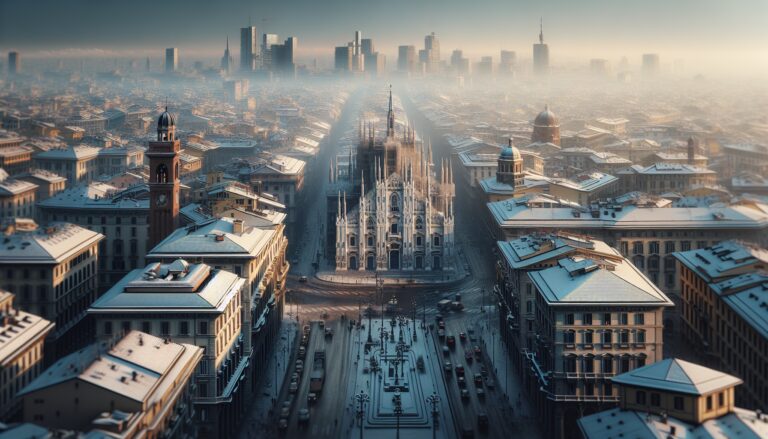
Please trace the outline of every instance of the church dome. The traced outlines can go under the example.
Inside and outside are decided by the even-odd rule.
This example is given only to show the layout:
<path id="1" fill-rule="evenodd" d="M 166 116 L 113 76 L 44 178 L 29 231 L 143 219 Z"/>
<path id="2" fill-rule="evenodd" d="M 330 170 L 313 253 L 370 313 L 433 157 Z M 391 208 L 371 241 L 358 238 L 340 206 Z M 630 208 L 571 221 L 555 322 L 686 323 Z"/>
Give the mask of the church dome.
<path id="1" fill-rule="evenodd" d="M 166 106 L 166 109 L 159 117 L 157 126 L 158 130 L 167 128 L 176 125 L 175 119 L 173 115 L 169 113 Z"/>
<path id="2" fill-rule="evenodd" d="M 518 149 L 510 144 L 509 146 L 505 147 L 502 151 L 500 155 L 500 159 L 507 160 L 521 160 L 522 157 Z"/>
<path id="3" fill-rule="evenodd" d="M 538 126 L 551 127 L 559 126 L 559 121 L 557 117 L 553 112 L 549 110 L 548 105 L 543 112 L 538 114 L 534 121 L 534 125 Z"/>

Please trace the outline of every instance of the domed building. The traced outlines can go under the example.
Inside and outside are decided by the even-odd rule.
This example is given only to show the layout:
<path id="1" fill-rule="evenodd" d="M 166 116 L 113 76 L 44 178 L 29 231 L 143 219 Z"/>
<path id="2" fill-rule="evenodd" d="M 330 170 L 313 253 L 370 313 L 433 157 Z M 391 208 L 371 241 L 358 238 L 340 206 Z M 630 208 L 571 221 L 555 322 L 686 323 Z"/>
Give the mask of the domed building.
<path id="1" fill-rule="evenodd" d="M 548 188 L 550 179 L 545 176 L 532 173 L 525 173 L 524 168 L 524 159 L 519 149 L 512 145 L 511 139 L 508 144 L 498 156 L 496 176 L 481 180 L 479 185 L 484 194 L 485 202 L 499 201 L 524 194 L 545 192 Z"/>
<path id="2" fill-rule="evenodd" d="M 560 146 L 560 125 L 559 120 L 555 114 L 550 110 L 548 106 L 545 106 L 545 110 L 538 114 L 533 123 L 533 131 L 531 141 L 534 143 L 551 143 Z"/>

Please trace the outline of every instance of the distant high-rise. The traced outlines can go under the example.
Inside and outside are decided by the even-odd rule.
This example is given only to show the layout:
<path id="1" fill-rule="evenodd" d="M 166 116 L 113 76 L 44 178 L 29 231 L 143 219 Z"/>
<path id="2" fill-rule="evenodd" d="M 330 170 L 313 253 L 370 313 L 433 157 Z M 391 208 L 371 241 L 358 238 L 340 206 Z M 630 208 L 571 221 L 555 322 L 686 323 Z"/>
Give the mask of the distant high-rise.
<path id="1" fill-rule="evenodd" d="M 271 46 L 279 44 L 279 36 L 276 34 L 268 34 L 266 33 L 262 35 L 261 56 L 262 67 L 268 69 L 272 69 L 272 55 Z"/>
<path id="2" fill-rule="evenodd" d="M 150 72 L 151 66 L 150 59 L 148 56 L 146 59 L 145 68 L 146 72 Z"/>
<path id="3" fill-rule="evenodd" d="M 234 61 L 230 53 L 228 41 L 228 35 L 226 41 L 226 47 L 223 56 L 221 60 L 221 69 L 225 71 L 227 74 L 231 73 L 232 68 Z"/>
<path id="4" fill-rule="evenodd" d="M 650 77 L 658 74 L 660 67 L 660 59 L 658 54 L 642 54 L 642 71 L 643 75 Z"/>
<path id="5" fill-rule="evenodd" d="M 505 50 L 501 50 L 500 53 L 499 72 L 507 74 L 513 73 L 516 67 L 517 59 L 515 51 Z"/>
<path id="6" fill-rule="evenodd" d="M 454 72 L 460 75 L 465 75 L 469 73 L 469 59 L 464 57 L 462 50 L 453 50 L 450 61 L 451 68 L 455 71 Z"/>
<path id="7" fill-rule="evenodd" d="M 608 60 L 604 59 L 590 59 L 590 70 L 593 75 L 600 76 L 605 76 L 608 72 Z"/>
<path id="8" fill-rule="evenodd" d="M 369 55 L 373 55 L 373 53 L 375 53 L 374 43 L 372 39 L 368 38 L 361 40 L 361 50 L 363 54 L 364 55 L 368 56 Z"/>
<path id="9" fill-rule="evenodd" d="M 535 74 L 543 75 L 549 73 L 549 50 L 548 45 L 544 43 L 543 30 L 543 21 L 540 21 L 540 26 L 539 43 L 533 45 L 533 69 Z"/>
<path id="10" fill-rule="evenodd" d="M 483 56 L 480 61 L 477 65 L 476 72 L 479 75 L 490 76 L 493 72 L 493 62 L 491 56 Z"/>
<path id="11" fill-rule="evenodd" d="M 278 44 L 272 45 L 270 49 L 271 53 L 271 63 L 273 70 L 289 76 L 294 76 L 296 72 L 295 58 L 295 54 L 298 48 L 298 39 L 295 37 L 290 37 L 285 40 L 283 44 Z"/>
<path id="12" fill-rule="evenodd" d="M 416 63 L 416 53 L 415 46 L 409 45 L 401 45 L 398 49 L 398 70 L 402 72 L 409 72 L 413 71 Z"/>
<path id="13" fill-rule="evenodd" d="M 165 71 L 169 73 L 177 71 L 178 67 L 178 48 L 167 48 L 165 54 Z"/>
<path id="14" fill-rule="evenodd" d="M 440 47 L 439 40 L 433 31 L 430 35 L 425 36 L 425 47 L 423 52 L 421 61 L 425 63 L 426 71 L 431 73 L 439 71 L 440 57 Z"/>
<path id="15" fill-rule="evenodd" d="M 339 46 L 335 48 L 334 62 L 334 66 L 336 70 L 341 71 L 351 71 L 352 69 L 353 47 L 349 45 L 347 46 Z"/>
<path id="16" fill-rule="evenodd" d="M 256 62 L 258 58 L 257 31 L 255 26 L 249 26 L 241 29 L 240 61 L 240 69 L 244 71 L 252 71 L 257 67 Z"/>
<path id="17" fill-rule="evenodd" d="M 15 75 L 21 72 L 21 58 L 19 52 L 13 51 L 8 53 L 8 75 Z"/>

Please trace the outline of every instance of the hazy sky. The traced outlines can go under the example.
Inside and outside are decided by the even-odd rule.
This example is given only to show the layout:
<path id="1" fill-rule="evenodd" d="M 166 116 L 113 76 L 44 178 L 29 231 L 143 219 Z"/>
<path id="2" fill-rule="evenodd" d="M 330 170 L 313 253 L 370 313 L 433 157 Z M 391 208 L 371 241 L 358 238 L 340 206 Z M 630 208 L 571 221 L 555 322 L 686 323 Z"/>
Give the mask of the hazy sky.
<path id="1" fill-rule="evenodd" d="M 516 50 L 521 58 L 530 57 L 531 45 L 537 37 L 539 17 L 543 17 L 545 38 L 551 47 L 553 59 L 600 57 L 616 58 L 624 54 L 633 57 L 643 52 L 658 52 L 664 61 L 676 58 L 707 59 L 728 57 L 747 67 L 753 62 L 757 65 L 768 58 L 768 0 L 546 0 L 532 1 L 510 0 L 280 0 L 247 1 L 243 0 L 0 0 L 0 50 L 20 50 L 30 57 L 49 55 L 60 57 L 84 54 L 119 56 L 159 55 L 164 47 L 179 46 L 182 58 L 220 56 L 226 34 L 231 38 L 234 55 L 239 51 L 238 28 L 247 25 L 249 14 L 259 31 L 299 37 L 300 57 L 330 57 L 334 46 L 350 41 L 354 29 L 362 30 L 364 37 L 373 37 L 378 50 L 394 57 L 397 45 L 410 43 L 422 48 L 424 35 L 433 31 L 439 35 L 444 59 L 455 48 L 462 48 L 470 56 L 497 55 L 500 48 Z"/>

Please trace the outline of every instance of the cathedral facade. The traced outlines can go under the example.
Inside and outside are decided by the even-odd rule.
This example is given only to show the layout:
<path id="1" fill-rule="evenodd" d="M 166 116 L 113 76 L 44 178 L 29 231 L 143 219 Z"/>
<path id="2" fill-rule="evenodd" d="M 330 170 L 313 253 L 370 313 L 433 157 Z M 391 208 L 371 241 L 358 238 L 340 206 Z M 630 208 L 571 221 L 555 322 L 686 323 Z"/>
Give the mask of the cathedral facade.
<path id="1" fill-rule="evenodd" d="M 425 150 L 423 143 L 417 140 L 413 130 L 404 127 L 402 137 L 396 136 L 395 121 L 390 90 L 386 137 L 376 139 L 373 126 L 361 124 L 360 138 L 355 161 L 355 185 L 359 185 L 360 198 L 357 206 L 347 209 L 347 197 L 339 193 L 336 220 L 336 271 L 414 271 L 449 270 L 454 268 L 454 215 L 453 208 L 455 192 L 452 173 L 449 162 L 441 163 L 440 180 L 437 179 L 432 159 L 431 148 Z"/>

